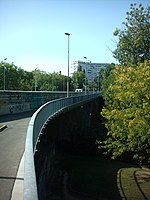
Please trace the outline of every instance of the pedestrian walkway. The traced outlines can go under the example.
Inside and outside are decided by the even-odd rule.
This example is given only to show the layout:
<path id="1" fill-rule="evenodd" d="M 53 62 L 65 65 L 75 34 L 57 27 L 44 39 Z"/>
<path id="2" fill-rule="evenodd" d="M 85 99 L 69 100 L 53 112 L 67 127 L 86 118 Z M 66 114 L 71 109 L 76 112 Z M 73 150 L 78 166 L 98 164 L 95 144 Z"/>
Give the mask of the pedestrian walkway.
<path id="1" fill-rule="evenodd" d="M 4 127 L 0 133 L 0 200 L 22 200 L 23 198 L 23 178 L 24 180 L 23 173 L 24 169 L 23 168 L 24 166 L 23 161 L 24 163 L 24 158 L 23 154 L 24 154 L 25 143 L 27 131 L 28 124 L 31 117 L 30 113 L 22 113 L 20 114 L 4 116 L 0 116 L 0 123 L 1 127 L 3 127 L 2 125 L 6 126 L 4 130 Z"/>

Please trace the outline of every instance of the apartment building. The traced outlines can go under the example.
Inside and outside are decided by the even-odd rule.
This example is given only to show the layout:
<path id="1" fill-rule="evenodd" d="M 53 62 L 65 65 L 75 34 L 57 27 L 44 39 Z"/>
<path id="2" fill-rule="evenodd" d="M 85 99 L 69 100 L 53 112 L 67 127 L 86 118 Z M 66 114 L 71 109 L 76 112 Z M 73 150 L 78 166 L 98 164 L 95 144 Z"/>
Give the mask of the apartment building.
<path id="1" fill-rule="evenodd" d="M 71 72 L 72 74 L 79 69 L 85 72 L 86 74 L 87 79 L 90 81 L 91 81 L 96 77 L 99 75 L 100 70 L 106 67 L 109 63 L 93 63 L 89 62 L 77 61 L 73 61 L 71 64 Z"/>

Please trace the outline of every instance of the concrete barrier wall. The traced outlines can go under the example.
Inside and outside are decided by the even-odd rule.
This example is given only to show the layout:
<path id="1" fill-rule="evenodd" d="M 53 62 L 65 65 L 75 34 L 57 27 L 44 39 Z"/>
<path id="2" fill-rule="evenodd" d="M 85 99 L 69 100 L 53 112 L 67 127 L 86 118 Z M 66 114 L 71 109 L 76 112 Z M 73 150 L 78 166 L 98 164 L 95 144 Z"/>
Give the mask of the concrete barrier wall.
<path id="1" fill-rule="evenodd" d="M 2 115 L 11 114 L 24 112 L 32 110 L 31 108 L 31 104 L 29 103 L 21 103 L 17 104 L 12 104 L 4 105 L 0 107 L 0 115 Z"/>
<path id="2" fill-rule="evenodd" d="M 54 100 L 60 98 L 66 97 L 66 92 L 64 91 L 56 91 L 58 92 L 52 91 L 10 91 L 4 90 L 6 91 L 0 90 L 0 115 L 13 114 L 18 113 L 35 110 L 45 103 L 49 101 Z M 70 96 L 73 96 L 78 94 L 74 92 L 70 92 Z"/>

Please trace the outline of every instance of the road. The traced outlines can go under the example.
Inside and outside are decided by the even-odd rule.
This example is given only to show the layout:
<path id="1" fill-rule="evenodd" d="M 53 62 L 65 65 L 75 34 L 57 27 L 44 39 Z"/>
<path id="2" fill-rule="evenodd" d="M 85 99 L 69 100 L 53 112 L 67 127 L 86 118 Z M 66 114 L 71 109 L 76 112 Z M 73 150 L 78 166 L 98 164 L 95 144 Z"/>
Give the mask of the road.
<path id="1" fill-rule="evenodd" d="M 13 186 L 17 172 L 19 165 L 21 159 L 24 152 L 24 148 L 27 130 L 28 124 L 31 117 L 32 113 L 24 113 L 26 114 L 21 114 L 5 116 L 0 116 L 0 123 L 3 124 L 7 125 L 7 128 L 0 132 L 0 200 L 10 200 L 11 198 L 11 194 L 13 187 Z"/>

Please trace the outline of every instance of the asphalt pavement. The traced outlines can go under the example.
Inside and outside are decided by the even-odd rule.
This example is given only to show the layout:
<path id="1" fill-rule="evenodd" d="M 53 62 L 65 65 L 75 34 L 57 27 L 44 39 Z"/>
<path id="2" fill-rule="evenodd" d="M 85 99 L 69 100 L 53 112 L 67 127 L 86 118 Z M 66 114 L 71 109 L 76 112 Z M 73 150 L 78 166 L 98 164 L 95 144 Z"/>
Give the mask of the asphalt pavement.
<path id="1" fill-rule="evenodd" d="M 0 132 L 0 200 L 10 200 L 11 198 L 13 188 L 16 177 L 21 159 L 23 155 L 24 151 L 25 142 L 28 124 L 32 115 L 31 111 L 27 113 L 23 113 L 19 114 L 11 115 L 0 116 L 0 124 L 2 125 L 6 125 L 7 127 L 1 131 Z"/>

